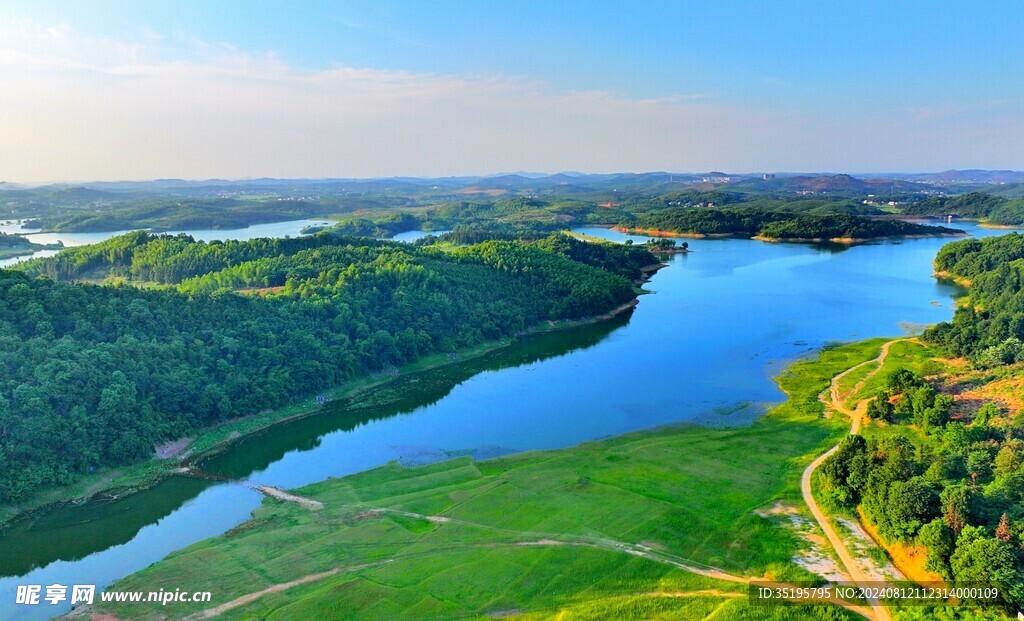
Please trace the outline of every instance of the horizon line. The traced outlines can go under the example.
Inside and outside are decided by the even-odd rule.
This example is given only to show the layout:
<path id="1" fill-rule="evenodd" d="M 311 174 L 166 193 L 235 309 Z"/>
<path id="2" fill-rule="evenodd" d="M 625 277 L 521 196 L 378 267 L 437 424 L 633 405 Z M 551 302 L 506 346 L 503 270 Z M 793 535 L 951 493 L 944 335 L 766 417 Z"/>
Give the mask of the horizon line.
<path id="1" fill-rule="evenodd" d="M 49 185 L 68 185 L 98 183 L 143 183 L 176 182 L 194 183 L 215 182 L 241 183 L 251 181 L 341 181 L 356 182 L 412 179 L 416 180 L 483 179 L 507 176 L 534 176 L 541 178 L 561 175 L 586 177 L 593 176 L 636 175 L 708 175 L 714 173 L 729 176 L 753 176 L 767 174 L 802 176 L 837 176 L 846 175 L 854 177 L 882 178 L 886 175 L 931 175 L 952 172 L 999 172 L 1024 174 L 1024 170 L 1008 168 L 950 168 L 934 171 L 884 171 L 854 172 L 778 170 L 731 172 L 713 169 L 705 171 L 673 171 L 659 170 L 637 171 L 622 170 L 611 172 L 584 172 L 576 170 L 563 170 L 555 172 L 527 171 L 505 171 L 492 173 L 456 174 L 432 176 L 404 175 L 400 174 L 366 177 L 285 177 L 265 176 L 228 178 L 224 177 L 191 178 L 179 177 L 100 179 L 47 180 L 41 181 L 18 181 L 7 179 L 0 180 L 0 185 L 19 185 L 31 187 L 43 187 Z"/>

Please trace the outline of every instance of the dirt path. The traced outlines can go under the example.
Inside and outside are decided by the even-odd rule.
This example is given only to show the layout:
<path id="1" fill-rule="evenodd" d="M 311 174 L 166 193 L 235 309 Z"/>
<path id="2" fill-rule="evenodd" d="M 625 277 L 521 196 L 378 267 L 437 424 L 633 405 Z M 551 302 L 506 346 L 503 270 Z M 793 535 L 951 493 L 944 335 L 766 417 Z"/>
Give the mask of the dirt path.
<path id="1" fill-rule="evenodd" d="M 400 515 L 441 524 L 461 525 L 525 538 L 509 545 L 530 546 L 580 546 L 604 549 L 638 556 L 707 577 L 734 583 L 749 584 L 753 578 L 731 574 L 719 568 L 684 559 L 643 545 L 596 537 L 527 531 L 518 531 L 465 521 L 445 516 L 427 515 L 387 508 L 369 508 L 368 513 Z M 801 490 L 805 501 L 849 573 L 859 585 L 870 581 L 867 576 L 815 501 L 811 492 L 811 476 L 820 464 L 838 449 L 838 444 L 813 461 L 805 470 L 801 479 Z M 346 572 L 353 572 L 396 561 L 399 557 L 378 562 L 341 568 L 306 576 L 247 594 L 228 602 L 189 616 L 188 621 L 213 618 L 227 611 L 250 603 L 264 596 Z M 866 364 L 877 364 L 877 368 L 864 377 L 853 389 L 854 394 L 869 379 L 879 372 L 894 340 L 884 344 L 878 357 L 851 367 L 833 378 L 828 391 L 828 401 L 823 393 L 820 398 L 827 406 L 852 418 L 851 433 L 859 432 L 867 401 L 863 399 L 853 411 L 845 406 L 839 393 L 839 383 L 845 376 Z M 892 621 L 891 614 L 877 601 L 869 601 L 870 608 L 832 597 L 829 602 L 874 621 Z M 297 496 L 271 486 L 254 486 L 260 492 L 287 502 L 294 502 L 312 510 L 323 509 L 323 503 Z M 714 590 L 690 592 L 651 592 L 637 594 L 652 597 L 689 597 L 703 595 L 738 597 L 744 595 Z M 766 582 L 765 586 L 792 587 L 787 584 Z"/>
<path id="2" fill-rule="evenodd" d="M 368 509 L 365 513 L 378 515 L 391 514 L 424 520 L 439 524 L 460 525 L 520 537 L 520 541 L 504 542 L 507 546 L 574 546 L 596 548 L 638 556 L 707 577 L 739 584 L 749 584 L 752 578 L 735 575 L 715 567 L 680 558 L 668 553 L 655 550 L 647 546 L 598 537 L 512 530 L 462 520 L 445 516 L 420 514 L 396 509 L 379 507 Z M 246 605 L 267 595 L 343 573 L 354 572 L 402 560 L 400 556 L 376 562 L 344 567 L 304 576 L 288 582 L 273 585 L 189 616 L 185 621 L 196 621 L 213 618 L 229 610 Z M 691 592 L 644 592 L 636 595 L 651 597 L 676 597 L 717 596 L 729 598 L 747 596 L 744 592 L 730 592 L 713 589 Z M 313 508 L 322 508 L 322 503 L 293 495 L 270 486 L 260 486 L 259 490 L 266 494 Z M 833 598 L 826 601 L 856 613 L 868 619 L 876 618 L 867 608 L 841 599 Z M 793 588 L 790 584 L 763 582 L 765 586 Z M 501 545 L 495 543 L 477 544 L 484 546 Z M 421 552 L 410 556 L 421 556 Z"/>
<path id="3" fill-rule="evenodd" d="M 388 508 L 373 508 L 371 512 L 382 514 L 387 513 L 439 523 L 444 523 L 469 527 L 524 538 L 513 545 L 528 546 L 584 546 L 625 553 L 672 565 L 687 571 L 715 579 L 744 584 L 749 583 L 749 578 L 728 573 L 718 568 L 678 557 L 640 544 L 634 544 L 606 538 L 546 532 L 513 530 L 481 524 L 444 516 L 426 515 Z"/>
<path id="4" fill-rule="evenodd" d="M 264 589 L 250 593 L 223 604 L 207 609 L 186 617 L 186 621 L 196 621 L 215 617 L 227 611 L 252 602 L 266 595 L 286 590 L 290 588 L 346 572 L 352 572 L 393 562 L 389 560 L 355 566 L 334 569 L 326 572 L 308 575 L 286 583 L 276 584 Z"/>
<path id="5" fill-rule="evenodd" d="M 531 546 L 578 546 L 602 548 L 635 555 L 671 565 L 687 571 L 713 578 L 741 584 L 750 584 L 751 578 L 733 575 L 711 566 L 699 567 L 671 559 L 670 555 L 655 552 L 645 546 L 608 540 L 596 539 L 591 542 L 570 542 L 547 539 L 515 542 L 508 545 Z M 354 572 L 402 560 L 402 556 L 377 562 L 339 568 L 319 573 L 307 575 L 291 581 L 274 585 L 239 597 L 230 601 L 186 617 L 184 621 L 197 621 L 214 618 L 225 612 L 253 602 L 265 596 L 343 573 Z M 669 597 L 673 598 L 706 596 L 729 598 L 748 597 L 747 593 L 723 591 L 718 589 L 706 589 L 688 592 L 645 592 L 635 594 L 644 597 Z M 875 618 L 868 608 L 837 598 L 812 601 L 827 601 L 869 619 Z M 426 516 L 396 510 L 398 514 L 425 519 L 432 517 L 434 522 L 451 523 L 460 521 L 438 516 Z M 763 582 L 763 586 L 793 589 L 793 585 L 783 583 Z M 795 602 L 808 602 L 812 599 L 791 598 Z M 410 556 L 422 556 L 421 552 Z M 470 525 L 484 527 L 476 524 L 464 523 Z M 476 544 L 482 546 L 495 544 Z"/>
<path id="6" fill-rule="evenodd" d="M 324 506 L 322 502 L 317 501 L 291 494 L 273 486 L 261 485 L 263 486 L 256 486 L 255 489 L 266 495 L 288 502 L 293 502 L 314 511 L 320 510 Z"/>
<path id="7" fill-rule="evenodd" d="M 753 578 L 731 574 L 719 568 L 679 557 L 641 544 L 634 544 L 605 538 L 526 531 L 517 531 L 490 526 L 443 516 L 431 516 L 393 509 L 378 508 L 371 510 L 378 513 L 389 513 L 441 523 L 460 525 L 496 532 L 531 538 L 510 544 L 518 546 L 578 546 L 598 548 L 642 557 L 652 561 L 669 565 L 688 572 L 719 580 L 741 584 L 750 584 Z M 868 608 L 834 597 L 823 600 L 869 619 L 876 618 Z M 792 584 L 759 581 L 758 584 L 789 589 L 794 589 Z M 813 600 L 801 598 L 791 598 L 795 602 L 805 602 Z M 659 594 L 663 596 L 686 596 L 682 594 Z M 651 596 L 659 595 L 654 593 L 642 593 L 638 595 Z"/>
<path id="8" fill-rule="evenodd" d="M 839 448 L 838 443 L 809 464 L 802 474 L 801 481 L 801 491 L 803 499 L 834 549 L 853 581 L 859 585 L 865 585 L 872 582 L 862 564 L 856 559 L 813 497 L 811 483 L 813 474 L 818 467 Z M 859 433 L 866 410 L 868 400 L 861 400 L 852 410 L 845 405 L 840 394 L 839 383 L 846 375 L 867 364 L 877 364 L 876 368 L 863 378 L 852 390 L 852 394 L 856 394 L 866 381 L 881 371 L 891 345 L 903 339 L 899 339 L 883 343 L 878 357 L 851 367 L 833 377 L 828 392 L 828 401 L 822 400 L 829 407 L 836 411 L 851 416 L 851 434 Z M 877 598 L 868 601 L 876 621 L 892 621 L 892 616 Z"/>

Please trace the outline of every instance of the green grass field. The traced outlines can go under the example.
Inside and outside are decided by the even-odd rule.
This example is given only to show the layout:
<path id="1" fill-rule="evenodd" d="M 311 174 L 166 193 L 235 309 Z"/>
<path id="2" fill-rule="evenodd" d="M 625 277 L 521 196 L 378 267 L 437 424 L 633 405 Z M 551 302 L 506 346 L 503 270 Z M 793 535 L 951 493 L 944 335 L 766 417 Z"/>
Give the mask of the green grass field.
<path id="1" fill-rule="evenodd" d="M 117 583 L 111 589 L 212 591 L 212 604 L 105 604 L 101 610 L 132 619 L 179 617 L 312 574 L 336 573 L 254 599 L 219 616 L 225 619 L 433 619 L 502 617 L 521 619 L 732 619 L 769 620 L 854 618 L 835 607 L 750 606 L 742 584 L 702 576 L 673 565 L 714 566 L 734 574 L 791 580 L 810 576 L 790 561 L 801 544 L 791 530 L 754 512 L 780 502 L 799 504 L 798 476 L 806 463 L 848 429 L 846 421 L 823 419 L 818 395 L 837 372 L 877 355 L 881 339 L 828 349 L 817 359 L 795 363 L 777 380 L 791 399 L 748 427 L 725 429 L 684 426 L 655 429 L 560 450 L 527 453 L 478 462 L 465 458 L 412 469 L 390 464 L 361 474 L 305 486 L 294 493 L 324 503 L 322 511 L 311 511 L 295 503 L 267 499 L 252 520 L 219 537 L 194 544 Z"/>
<path id="2" fill-rule="evenodd" d="M 888 375 L 893 371 L 901 368 L 908 369 L 920 375 L 929 376 L 942 372 L 945 368 L 944 364 L 937 360 L 939 353 L 933 348 L 919 341 L 905 340 L 893 344 L 885 360 L 881 371 L 865 382 L 858 392 L 851 401 L 872 396 L 881 392 L 885 385 Z M 873 369 L 875 365 L 865 365 L 866 368 Z"/>

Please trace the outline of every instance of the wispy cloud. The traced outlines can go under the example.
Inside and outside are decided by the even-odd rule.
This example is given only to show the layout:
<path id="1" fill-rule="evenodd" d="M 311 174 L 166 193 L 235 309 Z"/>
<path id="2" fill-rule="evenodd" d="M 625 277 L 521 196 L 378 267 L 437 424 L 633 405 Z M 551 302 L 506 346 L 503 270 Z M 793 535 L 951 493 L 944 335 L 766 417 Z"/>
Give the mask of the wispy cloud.
<path id="1" fill-rule="evenodd" d="M 929 121 L 941 119 L 958 118 L 962 119 L 980 113 L 989 114 L 1012 110 L 1018 112 L 1024 107 L 1024 100 L 1016 99 L 990 99 L 976 102 L 964 103 L 942 103 L 926 106 L 910 107 L 906 111 L 910 119 L 914 121 Z"/>
<path id="2" fill-rule="evenodd" d="M 498 75 L 462 76 L 337 65 L 313 70 L 289 64 L 273 52 L 244 50 L 227 43 L 206 41 L 185 33 L 140 31 L 118 40 L 99 38 L 67 24 L 0 23 L 0 134 L 6 138 L 0 153 L 0 178 L 16 180 L 183 177 L 442 175 L 510 170 L 711 170 L 815 169 L 850 170 L 905 168 L 897 159 L 922 148 L 953 166 L 949 153 L 978 153 L 967 131 L 937 135 L 906 127 L 908 117 L 926 121 L 952 113 L 942 107 L 893 112 L 891 122 L 734 106 L 698 86 L 667 97 L 638 98 L 608 90 L 566 90 L 538 80 Z M 989 154 L 1017 153 L 1011 135 L 988 140 Z"/>
<path id="3" fill-rule="evenodd" d="M 19 178 L 181 176 L 441 174 L 462 171 L 549 167 L 615 168 L 612 151 L 650 149 L 647 165 L 659 163 L 650 141 L 666 141 L 665 130 L 723 114 L 708 106 L 705 93 L 642 100 L 600 90 L 562 91 L 544 82 L 501 76 L 455 76 L 336 65 L 325 70 L 308 70 L 285 63 L 273 53 L 254 53 L 176 33 L 168 37 L 145 32 L 132 42 L 98 40 L 66 26 L 51 27 L 23 24 L 0 35 L 0 77 L 17 86 L 0 93 L 4 114 L 0 119 L 0 131 L 31 127 L 35 140 L 8 146 L 0 156 L 3 175 Z M 70 148 L 51 149 L 59 141 Z M 621 139 L 629 144 L 609 148 Z"/>

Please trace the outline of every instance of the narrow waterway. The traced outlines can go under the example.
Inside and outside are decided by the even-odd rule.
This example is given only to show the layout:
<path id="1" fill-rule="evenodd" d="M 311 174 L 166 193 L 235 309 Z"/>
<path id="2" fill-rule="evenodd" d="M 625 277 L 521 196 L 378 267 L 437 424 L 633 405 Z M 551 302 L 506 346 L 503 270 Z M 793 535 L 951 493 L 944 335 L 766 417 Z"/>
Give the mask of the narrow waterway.
<path id="1" fill-rule="evenodd" d="M 306 226 L 327 224 L 321 220 L 296 220 L 290 221 L 253 225 L 242 229 L 197 229 L 165 231 L 169 234 L 185 233 L 200 241 L 229 240 L 244 240 L 267 237 L 299 236 Z M 130 231 L 121 231 L 86 233 L 61 232 L 57 233 L 41 233 L 36 229 L 25 229 L 20 222 L 13 221 L 9 224 L 0 223 L 0 233 L 23 234 L 29 241 L 39 244 L 52 244 L 61 243 L 66 247 L 71 247 L 97 243 Z M 60 250 L 41 250 L 29 255 L 0 260 L 0 268 L 10 266 L 29 259 L 46 257 L 55 255 Z"/>

